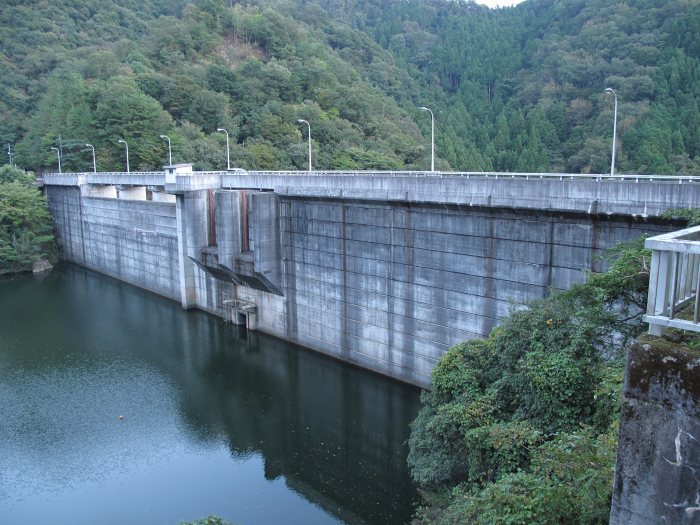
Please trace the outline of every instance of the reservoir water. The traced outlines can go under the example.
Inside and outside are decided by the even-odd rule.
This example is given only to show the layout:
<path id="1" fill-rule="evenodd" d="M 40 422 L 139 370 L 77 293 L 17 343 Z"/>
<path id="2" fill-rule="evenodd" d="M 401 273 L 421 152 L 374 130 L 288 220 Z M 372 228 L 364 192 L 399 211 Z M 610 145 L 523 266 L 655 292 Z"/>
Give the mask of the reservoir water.
<path id="1" fill-rule="evenodd" d="M 403 524 L 409 520 L 418 497 L 406 471 L 406 439 L 419 405 L 419 390 L 344 364 L 262 334 L 243 332 L 217 318 L 198 311 L 183 311 L 179 304 L 76 266 L 62 265 L 42 279 L 27 276 L 0 281 L 0 523 L 57 524 L 174 524 L 215 514 L 238 525 L 273 524 Z"/>

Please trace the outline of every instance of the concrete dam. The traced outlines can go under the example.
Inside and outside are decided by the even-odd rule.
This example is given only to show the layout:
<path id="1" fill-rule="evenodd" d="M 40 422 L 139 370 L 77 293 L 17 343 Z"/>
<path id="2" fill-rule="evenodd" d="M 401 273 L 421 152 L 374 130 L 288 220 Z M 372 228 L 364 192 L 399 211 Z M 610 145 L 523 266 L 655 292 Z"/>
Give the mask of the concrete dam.
<path id="1" fill-rule="evenodd" d="M 617 242 L 677 229 L 678 225 L 658 218 L 666 209 L 695 207 L 700 203 L 700 184 L 692 178 L 634 176 L 380 172 L 193 172 L 190 165 L 174 165 L 162 172 L 46 174 L 44 185 L 56 231 L 65 259 L 181 302 L 183 308 L 197 308 L 368 369 L 420 386 L 428 386 L 435 361 L 451 346 L 469 338 L 485 336 L 514 305 L 546 295 L 550 289 L 565 289 L 584 279 L 583 269 L 603 270 L 598 255 Z"/>

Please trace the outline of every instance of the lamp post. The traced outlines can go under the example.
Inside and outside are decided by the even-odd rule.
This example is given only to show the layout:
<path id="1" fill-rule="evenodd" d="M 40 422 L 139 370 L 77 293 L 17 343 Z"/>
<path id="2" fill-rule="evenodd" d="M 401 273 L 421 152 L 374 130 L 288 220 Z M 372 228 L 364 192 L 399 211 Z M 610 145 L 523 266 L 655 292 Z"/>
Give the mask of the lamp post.
<path id="1" fill-rule="evenodd" d="M 129 163 L 129 156 L 128 143 L 124 140 L 119 138 L 118 143 L 122 143 L 125 145 L 126 151 L 126 170 L 128 174 L 130 172 Z"/>
<path id="2" fill-rule="evenodd" d="M 222 132 L 226 134 L 226 144 L 227 164 L 227 170 L 230 170 L 230 159 L 229 140 L 229 136 L 228 131 L 224 128 L 217 128 L 217 132 Z"/>
<path id="3" fill-rule="evenodd" d="M 172 165 L 171 143 L 171 142 L 170 138 L 166 135 L 161 134 L 160 137 L 161 139 L 165 139 L 168 141 L 169 161 L 169 165 Z"/>
<path id="4" fill-rule="evenodd" d="M 61 159 L 60 152 L 59 148 L 53 147 L 50 149 L 56 151 L 58 160 L 58 169 L 60 175 L 62 173 L 61 166 Z"/>
<path id="5" fill-rule="evenodd" d="M 93 165 L 93 172 L 96 173 L 96 164 L 95 149 L 93 145 L 88 143 L 85 144 L 86 147 L 90 147 L 92 149 Z"/>
<path id="6" fill-rule="evenodd" d="M 429 108 L 425 107 L 420 107 L 421 110 L 429 112 L 431 116 L 431 172 L 435 172 L 434 157 L 434 117 L 433 113 Z"/>
<path id="7" fill-rule="evenodd" d="M 311 154 L 311 130 L 309 122 L 303 119 L 298 119 L 298 123 L 305 123 L 308 127 L 308 157 L 309 167 L 308 171 L 310 172 L 312 171 Z"/>
<path id="8" fill-rule="evenodd" d="M 614 97 L 614 125 L 613 130 L 612 149 L 611 172 L 611 176 L 615 175 L 614 174 L 615 164 L 616 142 L 616 133 L 617 111 L 617 96 L 615 91 L 611 88 L 606 88 L 604 92 L 612 93 Z"/>

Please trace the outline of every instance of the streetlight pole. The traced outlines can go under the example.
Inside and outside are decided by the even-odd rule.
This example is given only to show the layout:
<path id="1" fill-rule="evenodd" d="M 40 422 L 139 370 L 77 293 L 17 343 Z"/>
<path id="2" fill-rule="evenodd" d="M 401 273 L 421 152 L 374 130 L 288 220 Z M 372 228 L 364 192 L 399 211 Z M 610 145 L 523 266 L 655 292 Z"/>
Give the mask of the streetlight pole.
<path id="1" fill-rule="evenodd" d="M 85 146 L 88 147 L 92 148 L 93 164 L 93 172 L 96 173 L 96 163 L 95 150 L 94 146 L 88 143 L 86 143 Z"/>
<path id="2" fill-rule="evenodd" d="M 58 159 L 58 166 L 59 174 L 63 173 L 62 172 L 61 167 L 61 157 L 59 148 L 53 147 L 50 149 L 56 151 Z"/>
<path id="3" fill-rule="evenodd" d="M 168 141 L 169 161 L 169 165 L 172 165 L 172 159 L 171 146 L 171 142 L 170 138 L 166 135 L 161 134 L 160 137 L 161 139 L 165 139 Z"/>
<path id="4" fill-rule="evenodd" d="M 223 128 L 217 128 L 217 132 L 222 132 L 226 134 L 226 143 L 227 163 L 227 170 L 230 170 L 230 160 L 229 139 L 229 134 L 227 130 Z"/>
<path id="5" fill-rule="evenodd" d="M 617 112 L 617 107 L 618 105 L 616 92 L 611 88 L 606 88 L 604 92 L 612 93 L 614 97 L 614 123 L 612 145 L 612 149 L 611 172 L 611 176 L 615 175 L 614 174 L 615 164 L 616 142 L 616 134 Z"/>
<path id="6" fill-rule="evenodd" d="M 312 171 L 311 154 L 311 132 L 310 123 L 307 121 L 303 119 L 298 119 L 298 123 L 305 123 L 308 127 L 308 157 L 309 167 L 308 171 L 310 172 Z"/>
<path id="7" fill-rule="evenodd" d="M 425 107 L 420 107 L 421 110 L 429 112 L 431 116 L 431 172 L 435 172 L 435 166 L 434 162 L 435 158 L 434 145 L 434 117 L 433 113 L 429 108 Z"/>
<path id="8" fill-rule="evenodd" d="M 129 163 L 129 156 L 128 143 L 124 140 L 119 138 L 118 143 L 122 143 L 125 145 L 126 151 L 126 170 L 128 174 L 130 172 Z"/>

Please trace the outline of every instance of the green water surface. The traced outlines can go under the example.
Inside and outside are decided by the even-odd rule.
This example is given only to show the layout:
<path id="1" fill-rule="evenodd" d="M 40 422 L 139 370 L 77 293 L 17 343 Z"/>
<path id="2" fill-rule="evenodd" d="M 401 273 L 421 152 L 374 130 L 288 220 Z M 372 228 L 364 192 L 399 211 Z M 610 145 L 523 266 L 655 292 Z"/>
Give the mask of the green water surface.
<path id="1" fill-rule="evenodd" d="M 26 276 L 0 281 L 0 523 L 56 524 L 174 524 L 215 513 L 239 525 L 266 524 L 404 524 L 410 519 L 417 497 L 405 464 L 409 423 L 417 414 L 419 390 L 341 363 L 262 334 L 243 332 L 217 318 L 197 311 L 183 311 L 179 304 L 76 266 L 62 265 L 42 279 Z"/>

